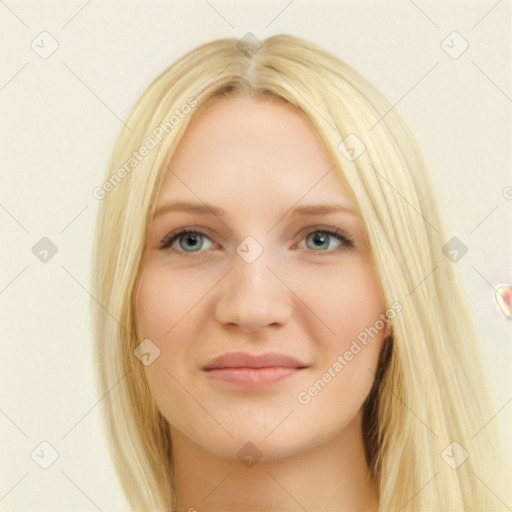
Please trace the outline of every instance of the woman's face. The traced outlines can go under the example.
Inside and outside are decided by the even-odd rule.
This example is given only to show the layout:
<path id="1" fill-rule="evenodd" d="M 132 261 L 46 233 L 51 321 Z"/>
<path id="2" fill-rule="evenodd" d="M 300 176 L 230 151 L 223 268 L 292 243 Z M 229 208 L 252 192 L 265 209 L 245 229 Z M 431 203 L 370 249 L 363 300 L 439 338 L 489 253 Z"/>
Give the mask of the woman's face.
<path id="1" fill-rule="evenodd" d="M 317 135 L 296 108 L 282 101 L 266 102 L 240 98 L 220 101 L 204 111 L 189 129 L 171 160 L 157 199 L 157 212 L 149 231 L 136 307 L 139 342 L 145 340 L 146 362 L 144 368 L 154 399 L 172 428 L 213 454 L 230 458 L 252 455 L 268 460 L 303 452 L 354 430 L 360 419 L 360 408 L 371 388 L 385 331 L 382 325 L 383 305 L 365 241 L 364 228 L 348 190 L 343 187 Z M 241 352 L 255 356 L 269 353 L 288 357 L 294 360 L 237 358 L 212 361 L 219 356 Z M 199 234 L 182 234 L 173 240 L 173 233 L 182 228 L 198 230 Z M 173 207 L 178 202 L 197 206 L 197 210 Z M 325 230 L 339 230 L 339 236 Z"/>

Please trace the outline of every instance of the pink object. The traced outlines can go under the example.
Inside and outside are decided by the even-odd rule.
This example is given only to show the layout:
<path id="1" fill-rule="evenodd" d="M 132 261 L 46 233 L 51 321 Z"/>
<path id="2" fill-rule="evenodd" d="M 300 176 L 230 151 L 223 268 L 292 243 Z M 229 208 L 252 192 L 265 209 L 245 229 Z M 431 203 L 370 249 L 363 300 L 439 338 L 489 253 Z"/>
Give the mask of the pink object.
<path id="1" fill-rule="evenodd" d="M 512 289 L 512 285 L 501 285 L 497 287 L 495 295 L 495 299 L 499 308 L 502 313 L 506 318 L 510 319 L 512 315 L 511 301 Z"/>

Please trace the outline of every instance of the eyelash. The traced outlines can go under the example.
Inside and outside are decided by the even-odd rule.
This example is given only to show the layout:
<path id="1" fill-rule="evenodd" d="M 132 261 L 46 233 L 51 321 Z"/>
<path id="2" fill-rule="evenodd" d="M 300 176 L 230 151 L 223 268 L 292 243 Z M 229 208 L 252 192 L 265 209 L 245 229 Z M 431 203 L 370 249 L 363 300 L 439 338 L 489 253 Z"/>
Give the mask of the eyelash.
<path id="1" fill-rule="evenodd" d="M 324 226 L 319 226 L 312 229 L 304 235 L 303 239 L 313 233 L 319 232 L 328 234 L 338 239 L 342 244 L 338 249 L 330 250 L 310 251 L 315 252 L 324 253 L 342 251 L 355 247 L 354 242 L 342 231 L 336 228 Z M 157 249 L 165 250 L 169 250 L 177 239 L 182 236 L 190 234 L 195 235 L 199 234 L 210 239 L 210 237 L 200 229 L 192 229 L 190 228 L 181 228 L 165 236 L 161 241 Z M 201 250 L 188 252 L 180 250 L 172 250 L 175 252 L 182 254 L 192 254 L 206 252 Z"/>

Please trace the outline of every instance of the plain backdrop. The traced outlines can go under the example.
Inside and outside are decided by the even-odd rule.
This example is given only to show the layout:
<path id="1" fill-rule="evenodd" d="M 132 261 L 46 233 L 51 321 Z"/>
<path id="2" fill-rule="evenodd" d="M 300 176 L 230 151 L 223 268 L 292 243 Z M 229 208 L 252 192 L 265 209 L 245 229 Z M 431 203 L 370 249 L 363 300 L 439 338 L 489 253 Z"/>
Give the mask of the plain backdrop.
<path id="1" fill-rule="evenodd" d="M 512 422 L 511 322 L 498 311 L 494 298 L 495 288 L 512 280 L 510 227 L 512 218 L 511 169 L 511 29 L 511 1 L 294 1 L 116 1 L 46 1 L 30 2 L 0 1 L 0 52 L 1 164 L 0 219 L 3 235 L 0 287 L 2 349 L 0 404 L 0 428 L 2 447 L 0 486 L 0 511 L 127 510 L 127 505 L 110 462 L 99 416 L 98 397 L 93 385 L 88 309 L 89 258 L 94 218 L 98 204 L 91 191 L 102 182 L 108 156 L 122 120 L 144 87 L 175 59 L 199 44 L 221 37 L 241 37 L 251 31 L 260 39 L 276 33 L 290 33 L 316 42 L 359 70 L 384 93 L 410 126 L 425 157 L 437 195 L 452 235 L 461 239 L 468 248 L 467 254 L 456 264 L 480 338 L 497 405 L 493 420 L 509 433 Z M 45 236 L 56 246 L 57 253 L 46 262 L 39 261 L 32 249 Z M 452 54 L 466 44 L 470 45 L 457 59 L 446 53 L 446 37 Z M 42 59 L 42 48 L 51 49 L 52 39 L 59 44 L 54 54 Z M 40 465 L 50 461 L 54 449 L 59 458 L 45 470 Z"/>

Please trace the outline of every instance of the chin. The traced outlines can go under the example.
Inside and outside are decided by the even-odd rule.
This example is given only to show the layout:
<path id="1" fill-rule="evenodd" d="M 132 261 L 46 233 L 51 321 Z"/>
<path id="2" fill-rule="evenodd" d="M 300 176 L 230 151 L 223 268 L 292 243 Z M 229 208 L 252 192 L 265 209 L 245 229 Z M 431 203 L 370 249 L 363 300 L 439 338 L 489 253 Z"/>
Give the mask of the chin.
<path id="1" fill-rule="evenodd" d="M 232 424 L 230 429 L 231 437 L 224 432 L 210 430 L 210 436 L 205 431 L 192 433 L 189 438 L 208 452 L 219 457 L 232 460 L 237 459 L 244 463 L 247 457 L 263 462 L 278 460 L 294 456 L 306 452 L 325 441 L 324 437 L 319 430 L 309 432 L 302 429 L 298 432 L 294 429 L 286 429 L 283 424 L 269 435 L 270 429 L 263 433 L 261 428 L 251 424 Z"/>

